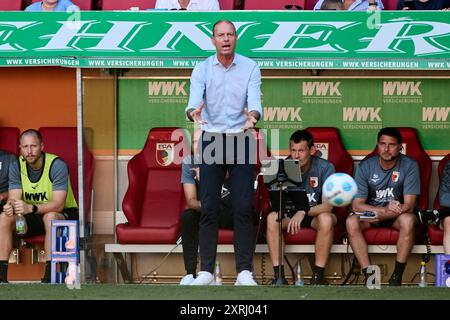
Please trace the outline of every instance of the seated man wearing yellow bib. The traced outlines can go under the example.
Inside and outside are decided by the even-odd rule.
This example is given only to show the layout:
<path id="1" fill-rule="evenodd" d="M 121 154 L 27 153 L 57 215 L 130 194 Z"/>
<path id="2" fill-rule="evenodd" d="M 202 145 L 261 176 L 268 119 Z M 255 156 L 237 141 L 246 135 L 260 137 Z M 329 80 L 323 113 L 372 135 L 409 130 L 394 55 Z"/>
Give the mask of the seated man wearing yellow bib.
<path id="1" fill-rule="evenodd" d="M 47 254 L 47 259 L 44 277 L 40 280 L 44 283 L 50 282 L 50 248 L 51 220 L 78 220 L 78 207 L 70 183 L 67 165 L 58 156 L 43 152 L 44 146 L 40 132 L 32 128 L 23 132 L 20 137 L 20 153 L 19 161 L 9 166 L 9 184 L 8 201 L 0 215 L 0 282 L 7 282 L 7 273 L 8 259 L 13 243 L 13 236 L 15 232 L 16 218 L 20 215 L 24 216 L 28 227 L 25 236 L 32 236 L 45 234 L 45 250 Z"/>

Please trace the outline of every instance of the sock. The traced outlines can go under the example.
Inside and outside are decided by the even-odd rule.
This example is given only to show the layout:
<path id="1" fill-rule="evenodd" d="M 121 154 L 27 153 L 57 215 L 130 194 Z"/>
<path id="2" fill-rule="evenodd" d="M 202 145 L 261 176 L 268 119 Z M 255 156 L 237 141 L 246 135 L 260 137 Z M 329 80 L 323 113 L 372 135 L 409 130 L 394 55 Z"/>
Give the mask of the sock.
<path id="1" fill-rule="evenodd" d="M 195 269 L 191 269 L 191 270 L 186 269 L 186 274 L 192 274 L 195 278 L 196 276 L 196 270 Z"/>
<path id="2" fill-rule="evenodd" d="M 285 275 L 284 270 L 284 266 L 275 266 L 273 267 L 274 271 L 274 277 L 277 278 L 279 273 L 280 267 L 281 269 L 281 276 L 284 277 Z"/>
<path id="3" fill-rule="evenodd" d="M 367 284 L 368 279 L 370 275 L 368 273 L 368 269 L 367 267 L 362 269 L 361 270 L 364 277 L 364 283 Z"/>
<path id="4" fill-rule="evenodd" d="M 314 270 L 313 270 L 317 275 L 318 273 L 318 276 L 323 278 L 324 274 L 324 272 L 325 268 L 317 266 L 316 264 L 314 267 Z"/>
<path id="5" fill-rule="evenodd" d="M 0 260 L 0 282 L 4 282 L 7 281 L 8 262 L 8 260 Z"/>
<path id="6" fill-rule="evenodd" d="M 443 207 L 439 210 L 439 220 L 442 222 L 445 218 L 450 216 L 450 207 Z"/>
<path id="7" fill-rule="evenodd" d="M 52 261 L 48 260 L 46 262 L 44 275 L 43 278 L 44 279 L 50 279 L 51 277 L 51 262 Z"/>
<path id="8" fill-rule="evenodd" d="M 367 273 L 368 269 L 367 271 L 368 268 L 364 268 L 363 267 L 362 272 L 365 278 L 367 278 L 368 274 Z"/>
<path id="9" fill-rule="evenodd" d="M 395 266 L 394 273 L 398 275 L 402 276 L 405 268 L 406 267 L 406 263 L 401 263 L 397 261 L 396 260 Z"/>

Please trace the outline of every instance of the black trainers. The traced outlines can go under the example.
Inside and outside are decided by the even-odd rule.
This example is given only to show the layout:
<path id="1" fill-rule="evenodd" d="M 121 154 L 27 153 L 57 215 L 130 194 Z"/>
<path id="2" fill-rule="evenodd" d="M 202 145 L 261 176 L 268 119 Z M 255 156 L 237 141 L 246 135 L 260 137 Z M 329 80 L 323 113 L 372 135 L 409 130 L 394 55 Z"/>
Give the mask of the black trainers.
<path id="1" fill-rule="evenodd" d="M 402 278 L 402 276 L 397 274 L 398 273 L 393 273 L 390 279 L 389 280 L 389 286 L 394 287 L 396 287 L 401 286 Z"/>
<path id="2" fill-rule="evenodd" d="M 8 281 L 4 279 L 0 279 L 0 284 L 8 284 L 9 282 Z"/>
<path id="3" fill-rule="evenodd" d="M 41 283 L 51 283 L 51 281 L 50 277 L 43 276 L 45 277 L 41 278 Z"/>
<path id="4" fill-rule="evenodd" d="M 51 263 L 50 261 L 46 261 L 46 263 L 43 278 L 41 278 L 41 283 L 51 283 Z"/>
<path id="5" fill-rule="evenodd" d="M 364 281 L 363 285 L 366 287 L 368 287 L 369 276 L 368 274 L 364 274 L 363 272 L 364 277 Z"/>
<path id="6" fill-rule="evenodd" d="M 272 280 L 272 285 L 278 285 L 276 284 L 280 285 L 278 284 L 285 285 L 289 285 L 289 284 L 285 277 L 282 277 L 280 281 L 278 277 L 274 277 Z"/>
<path id="7" fill-rule="evenodd" d="M 313 272 L 310 282 L 310 285 L 317 286 L 321 285 L 325 285 L 329 284 L 325 281 L 324 276 L 316 272 Z"/>

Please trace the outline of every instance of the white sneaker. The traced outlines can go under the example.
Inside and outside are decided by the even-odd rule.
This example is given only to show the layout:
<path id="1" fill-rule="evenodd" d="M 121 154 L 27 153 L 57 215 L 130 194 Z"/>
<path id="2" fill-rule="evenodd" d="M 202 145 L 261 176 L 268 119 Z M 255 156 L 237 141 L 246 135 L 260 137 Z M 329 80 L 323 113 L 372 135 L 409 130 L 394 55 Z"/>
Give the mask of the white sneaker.
<path id="1" fill-rule="evenodd" d="M 247 270 L 242 270 L 238 275 L 235 284 L 237 286 L 241 285 L 246 286 L 256 286 L 258 285 L 253 278 L 253 276 L 251 272 Z"/>
<path id="2" fill-rule="evenodd" d="M 214 285 L 215 283 L 213 274 L 209 273 L 211 272 L 204 271 L 200 271 L 194 281 L 191 282 L 190 285 Z"/>
<path id="3" fill-rule="evenodd" d="M 180 285 L 190 285 L 195 279 L 193 275 L 192 274 L 188 274 L 184 276 L 181 280 L 179 284 Z"/>

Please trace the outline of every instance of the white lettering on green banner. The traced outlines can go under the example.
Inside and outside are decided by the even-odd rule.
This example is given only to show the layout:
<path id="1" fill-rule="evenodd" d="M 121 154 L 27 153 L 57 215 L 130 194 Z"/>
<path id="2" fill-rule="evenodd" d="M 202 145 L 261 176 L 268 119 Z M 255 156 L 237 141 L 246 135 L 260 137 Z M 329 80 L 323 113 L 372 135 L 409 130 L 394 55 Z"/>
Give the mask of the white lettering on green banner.
<path id="1" fill-rule="evenodd" d="M 63 13 L 0 12 L 0 66 L 50 66 L 57 65 L 71 67 L 104 68 L 192 68 L 198 63 L 214 53 L 214 48 L 210 40 L 213 23 L 220 19 L 230 19 L 235 23 L 239 37 L 237 52 L 256 60 L 262 69 L 384 69 L 413 70 L 417 69 L 450 70 L 450 12 L 379 12 L 375 13 L 357 12 L 336 12 L 331 15 L 324 12 L 251 12 L 245 11 L 223 12 L 88 12 L 76 14 Z"/>

